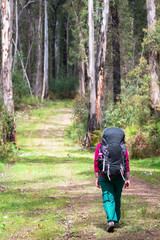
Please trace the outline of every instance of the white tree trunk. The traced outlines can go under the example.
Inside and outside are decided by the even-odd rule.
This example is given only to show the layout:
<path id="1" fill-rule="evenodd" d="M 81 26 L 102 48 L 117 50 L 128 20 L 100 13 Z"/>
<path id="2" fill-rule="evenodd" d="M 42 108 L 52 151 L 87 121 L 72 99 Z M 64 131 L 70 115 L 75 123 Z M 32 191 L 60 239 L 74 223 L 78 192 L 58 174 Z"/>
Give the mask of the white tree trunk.
<path id="1" fill-rule="evenodd" d="M 16 32 L 15 43 L 14 54 L 13 65 L 12 70 L 14 73 L 17 62 L 17 53 L 18 39 L 18 4 L 17 0 L 15 0 L 15 24 L 16 22 L 15 26 Z"/>
<path id="2" fill-rule="evenodd" d="M 13 16 L 13 1 L 11 0 L 1 0 L 1 23 L 2 31 L 1 29 L 2 49 L 2 88 L 3 106 L 5 106 L 10 115 L 10 119 L 7 118 L 5 123 L 3 126 L 3 141 L 5 145 L 7 142 L 8 141 L 13 142 L 17 145 L 16 136 L 15 126 L 14 113 L 13 92 L 12 83 L 12 36 Z M 6 128 L 6 124 L 8 125 L 8 129 Z"/>
<path id="3" fill-rule="evenodd" d="M 152 80 L 150 86 L 150 93 L 151 103 L 153 107 L 153 108 L 158 105 L 160 105 L 160 95 L 159 78 L 159 63 L 158 52 L 154 50 L 153 49 L 150 53 L 149 59 L 149 63 L 151 67 L 150 75 L 151 75 Z M 147 6 L 147 17 L 148 27 L 149 29 L 153 29 L 155 28 L 156 20 L 156 5 L 155 0 L 146 0 Z"/>
<path id="4" fill-rule="evenodd" d="M 103 4 L 102 17 L 101 27 L 99 36 L 97 48 L 96 65 L 96 73 L 97 91 L 96 109 L 97 117 L 97 124 L 101 123 L 100 122 L 101 103 L 101 97 L 104 80 L 104 75 L 105 60 L 106 54 L 107 36 L 108 27 L 109 11 L 109 6 L 110 0 L 104 0 Z"/>
<path id="5" fill-rule="evenodd" d="M 45 27 L 44 25 L 45 30 L 43 31 L 45 31 L 44 48 L 44 71 L 43 82 L 42 97 L 42 102 L 44 98 L 44 96 L 48 94 L 48 20 L 47 7 L 48 3 L 47 0 L 44 0 L 45 6 Z"/>
<path id="6" fill-rule="evenodd" d="M 37 56 L 37 67 L 36 80 L 35 95 L 37 100 L 41 95 L 42 93 L 42 0 L 39 0 L 39 14 L 38 31 L 38 39 Z"/>
<path id="7" fill-rule="evenodd" d="M 2 83 L 3 99 L 3 103 L 7 108 L 9 112 L 13 115 L 14 115 L 13 93 L 12 84 L 12 34 L 13 14 L 13 4 L 12 0 L 1 0 L 1 12 L 2 22 L 1 20 L 2 28 L 1 34 L 2 36 Z"/>
<path id="8" fill-rule="evenodd" d="M 95 75 L 95 66 L 94 49 L 94 28 L 93 5 L 93 0 L 88 0 L 88 13 L 89 35 L 89 69 L 90 87 L 89 85 L 90 91 L 90 112 L 89 123 L 88 129 L 89 127 L 89 132 L 93 132 L 96 128 L 96 92 Z"/>
<path id="9" fill-rule="evenodd" d="M 83 60 L 82 60 L 79 65 L 79 76 L 80 74 L 79 79 L 79 87 L 80 85 L 79 91 L 81 96 L 84 96 L 85 94 L 85 65 Z"/>

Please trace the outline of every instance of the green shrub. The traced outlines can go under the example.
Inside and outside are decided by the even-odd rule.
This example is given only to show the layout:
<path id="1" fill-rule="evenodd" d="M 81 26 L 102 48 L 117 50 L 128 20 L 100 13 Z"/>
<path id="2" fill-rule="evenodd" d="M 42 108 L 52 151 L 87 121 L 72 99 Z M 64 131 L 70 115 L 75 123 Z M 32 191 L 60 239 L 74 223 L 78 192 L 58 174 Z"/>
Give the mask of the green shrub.
<path id="1" fill-rule="evenodd" d="M 127 78 L 126 80 L 122 82 L 123 86 L 122 87 L 122 93 L 119 97 L 120 101 L 115 105 L 110 103 L 110 107 L 106 110 L 105 115 L 105 117 L 103 121 L 103 126 L 115 126 L 123 128 L 125 128 L 128 126 L 137 125 L 141 127 L 142 126 L 146 124 L 150 117 L 149 86 L 150 77 L 149 74 L 149 65 L 148 67 L 147 62 L 144 58 L 140 58 L 139 64 L 135 69 L 128 73 Z"/>
<path id="2" fill-rule="evenodd" d="M 17 148 L 16 150 L 15 145 L 13 142 L 10 142 L 11 129 L 13 129 L 10 127 L 14 125 L 13 119 L 10 113 L 8 112 L 6 107 L 2 107 L 2 110 L 0 114 L 0 162 L 5 162 L 15 155 L 15 152 L 17 152 Z"/>
<path id="3" fill-rule="evenodd" d="M 18 72 L 13 72 L 12 76 L 13 88 L 13 94 L 15 109 L 19 109 L 17 108 L 21 107 L 22 98 L 26 98 L 30 96 L 30 93 L 29 88 L 27 84 L 23 78 L 23 72 L 21 71 L 16 71 Z"/>
<path id="4" fill-rule="evenodd" d="M 71 127 L 69 127 L 67 133 L 68 135 L 74 142 L 83 143 L 85 137 L 87 124 L 88 117 L 89 101 L 89 97 L 87 93 L 85 96 L 83 96 L 77 95 L 75 99 L 74 98 L 73 107 L 73 123 Z"/>
<path id="5" fill-rule="evenodd" d="M 78 87 L 78 79 L 73 77 L 71 77 L 67 78 L 66 76 L 62 74 L 60 77 L 54 80 L 53 81 L 51 88 L 54 93 L 57 97 L 62 98 L 74 98 L 76 94 Z"/>
<path id="6" fill-rule="evenodd" d="M 147 50 L 150 51 L 151 49 L 159 52 L 160 50 L 160 20 L 158 20 L 156 24 L 154 29 L 150 28 L 151 29 L 144 29 L 145 35 L 142 46 Z"/>
<path id="7" fill-rule="evenodd" d="M 127 74 L 127 78 L 122 83 L 122 92 L 120 96 L 119 95 L 120 101 L 115 105 L 110 103 L 110 107 L 105 111 L 103 122 L 103 128 L 111 126 L 116 126 L 121 128 L 125 130 L 127 146 L 130 152 L 130 156 L 136 158 L 143 158 L 160 154 L 160 149 L 159 145 L 160 139 L 160 116 L 158 115 L 151 118 L 150 107 L 150 103 L 149 84 L 151 80 L 149 73 L 150 69 L 145 58 L 141 58 L 137 67 Z"/>

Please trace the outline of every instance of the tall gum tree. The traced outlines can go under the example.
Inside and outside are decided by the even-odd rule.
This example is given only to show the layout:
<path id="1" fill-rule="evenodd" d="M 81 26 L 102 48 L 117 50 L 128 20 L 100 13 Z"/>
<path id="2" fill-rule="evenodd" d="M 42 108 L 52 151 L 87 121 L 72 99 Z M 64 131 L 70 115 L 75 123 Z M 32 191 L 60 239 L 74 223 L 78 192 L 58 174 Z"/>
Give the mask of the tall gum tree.
<path id="1" fill-rule="evenodd" d="M 2 70 L 1 74 L 2 80 L 2 88 L 3 106 L 5 106 L 11 118 L 11 119 L 8 123 L 9 130 L 7 130 L 4 126 L 4 143 L 6 143 L 6 141 L 15 141 L 15 137 L 14 112 L 13 93 L 12 82 L 12 35 L 13 15 L 13 1 L 11 0 L 1 0 L 1 26 L 2 52 Z"/>
<path id="2" fill-rule="evenodd" d="M 154 109 L 155 107 L 160 105 L 160 95 L 159 78 L 159 58 L 158 51 L 152 49 L 150 53 L 149 54 L 149 63 L 151 67 L 150 74 L 152 79 L 150 85 L 150 96 L 152 108 Z M 147 15 L 148 29 L 153 29 L 155 28 L 156 20 L 156 4 L 155 0 L 146 0 L 147 8 Z"/>
<path id="3" fill-rule="evenodd" d="M 101 102 L 102 88 L 103 90 L 104 80 L 104 72 L 106 56 L 107 37 L 108 25 L 109 16 L 109 12 L 110 0 L 104 0 L 103 3 L 102 13 L 102 17 L 99 35 L 97 43 L 96 60 L 95 66 L 96 72 L 95 79 L 96 77 L 96 84 L 97 88 L 96 90 L 97 94 L 96 101 L 96 111 L 97 125 L 101 124 L 100 123 Z"/>
<path id="4" fill-rule="evenodd" d="M 37 65 L 36 80 L 36 84 L 35 91 L 36 99 L 37 99 L 41 96 L 42 92 L 42 0 L 39 0 L 39 12 L 38 29 L 38 38 L 37 55 Z"/>
<path id="5" fill-rule="evenodd" d="M 97 128 L 96 111 L 96 91 L 95 72 L 95 66 L 94 47 L 94 27 L 93 4 L 93 0 L 88 0 L 88 17 L 89 35 L 89 90 L 90 94 L 89 111 L 87 126 L 86 135 L 84 143 L 85 146 L 90 146 L 91 137 L 90 134 Z"/>
<path id="6" fill-rule="evenodd" d="M 48 59 L 49 61 L 48 56 L 48 14 L 47 10 L 48 2 L 47 0 L 44 1 L 45 11 L 45 17 L 44 32 L 45 32 L 44 35 L 45 35 L 44 38 L 44 68 L 43 83 L 42 94 L 41 98 L 43 102 L 44 97 L 48 95 Z"/>
<path id="7" fill-rule="evenodd" d="M 93 7 L 93 0 L 88 0 L 88 16 L 89 34 L 89 69 L 90 87 L 90 102 L 89 119 L 89 124 L 88 128 L 89 132 L 93 132 L 96 128 L 97 127 L 96 118 L 96 93 L 95 76 L 95 65 L 94 48 L 94 24 Z"/>
<path id="8" fill-rule="evenodd" d="M 120 46 L 119 29 L 119 23 L 118 6 L 118 1 L 115 1 L 114 5 L 113 2 L 110 7 L 111 11 L 112 21 L 112 42 L 113 60 L 113 92 L 114 102 L 115 104 L 118 100 L 118 96 L 121 92 L 121 73 L 120 56 Z"/>

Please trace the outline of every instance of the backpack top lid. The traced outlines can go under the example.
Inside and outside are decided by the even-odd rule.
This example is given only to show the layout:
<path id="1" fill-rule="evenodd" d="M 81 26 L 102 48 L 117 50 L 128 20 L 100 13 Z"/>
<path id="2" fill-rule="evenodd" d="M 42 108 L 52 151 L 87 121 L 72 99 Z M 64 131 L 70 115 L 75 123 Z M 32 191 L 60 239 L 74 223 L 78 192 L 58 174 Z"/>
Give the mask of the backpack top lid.
<path id="1" fill-rule="evenodd" d="M 111 143 L 115 143 L 119 144 L 120 143 L 124 143 L 125 135 L 124 131 L 121 129 L 117 127 L 108 127 L 110 128 L 105 128 L 102 135 L 102 145 L 111 144 Z"/>

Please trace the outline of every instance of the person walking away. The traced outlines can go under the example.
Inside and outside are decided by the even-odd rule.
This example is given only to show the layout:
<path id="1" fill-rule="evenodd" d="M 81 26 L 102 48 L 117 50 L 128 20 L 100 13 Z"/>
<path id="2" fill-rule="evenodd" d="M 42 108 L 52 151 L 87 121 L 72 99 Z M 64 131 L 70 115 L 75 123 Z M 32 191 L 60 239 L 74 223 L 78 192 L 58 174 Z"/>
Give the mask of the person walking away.
<path id="1" fill-rule="evenodd" d="M 96 180 L 96 186 L 102 189 L 103 206 L 107 216 L 107 232 L 113 232 L 114 228 L 118 226 L 119 221 L 121 217 L 121 196 L 123 185 L 126 189 L 130 189 L 130 179 L 129 174 L 130 170 L 129 165 L 129 155 L 127 149 L 125 145 L 125 134 L 123 130 L 119 128 L 115 127 L 105 128 L 102 135 L 102 141 L 97 146 L 95 151 L 94 164 L 94 168 Z"/>

